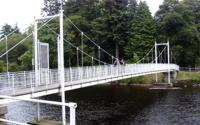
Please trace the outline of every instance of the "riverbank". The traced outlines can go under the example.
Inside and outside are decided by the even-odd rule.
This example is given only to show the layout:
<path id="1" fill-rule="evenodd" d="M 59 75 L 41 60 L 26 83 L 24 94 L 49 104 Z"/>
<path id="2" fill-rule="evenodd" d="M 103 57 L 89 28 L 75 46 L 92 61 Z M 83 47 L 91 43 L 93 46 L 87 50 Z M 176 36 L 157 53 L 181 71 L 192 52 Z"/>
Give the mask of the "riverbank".
<path id="1" fill-rule="evenodd" d="M 188 88 L 200 88 L 200 72 L 194 72 L 184 71 L 180 71 L 177 75 L 176 81 L 173 82 L 173 86 L 177 87 Z"/>
<path id="2" fill-rule="evenodd" d="M 119 81 L 117 83 L 121 85 L 138 85 L 147 86 L 152 84 L 156 82 L 155 79 L 156 78 L 155 74 L 151 74 L 153 75 L 148 75 L 144 76 L 134 77 L 132 78 Z M 161 74 L 157 74 L 158 82 L 163 82 L 164 78 L 164 75 L 160 73 Z"/>
<path id="3" fill-rule="evenodd" d="M 184 71 L 180 71 L 179 73 L 178 71 L 177 78 L 175 79 L 179 80 L 183 81 L 181 80 L 187 80 L 185 81 L 190 80 L 191 80 L 200 82 L 200 72 L 194 72 Z"/>
<path id="4" fill-rule="evenodd" d="M 177 73 L 177 77 L 176 80 L 173 81 L 173 85 L 174 87 L 189 88 L 193 87 L 198 88 L 200 88 L 200 72 L 193 72 L 185 71 L 181 71 Z M 153 75 L 151 75 L 136 77 L 124 80 L 118 82 L 118 84 L 123 85 L 130 85 L 144 87 L 151 87 L 152 85 L 152 84 L 156 83 L 155 78 L 155 74 Z M 161 73 L 157 75 L 158 77 L 158 83 L 164 83 L 164 75 Z"/>

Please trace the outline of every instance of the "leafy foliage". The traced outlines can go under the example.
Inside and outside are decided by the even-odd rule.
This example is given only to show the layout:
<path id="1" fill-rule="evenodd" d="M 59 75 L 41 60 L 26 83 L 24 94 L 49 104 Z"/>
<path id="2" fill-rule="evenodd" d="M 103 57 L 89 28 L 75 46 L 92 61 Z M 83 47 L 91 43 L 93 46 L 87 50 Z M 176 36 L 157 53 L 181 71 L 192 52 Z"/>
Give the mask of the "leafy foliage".
<path id="1" fill-rule="evenodd" d="M 199 21 L 198 19 L 199 15 L 199 11 L 197 11 L 198 6 L 200 8 L 198 0 L 193 0 L 191 1 L 187 0 L 179 1 L 181 2 L 169 0 L 165 0 L 163 4 L 163 5 L 160 6 L 160 10 L 158 11 L 156 15 L 157 27 L 158 39 L 161 41 L 168 39 L 171 41 L 172 51 L 173 55 L 173 60 L 177 63 L 182 66 L 193 66 L 198 65 L 198 59 L 200 55 L 199 51 L 200 43 Z"/>
<path id="2" fill-rule="evenodd" d="M 21 44 L 7 54 L 5 53 L 6 51 L 6 39 L 2 40 L 0 44 L 0 55 L 5 55 L 1 58 L 0 59 L 0 68 L 1 66 L 0 72 L 5 72 L 6 70 L 6 65 L 7 61 L 6 60 L 6 56 L 8 56 L 9 65 L 8 69 L 10 70 L 8 71 L 26 70 L 30 70 L 32 66 L 32 41 L 31 43 L 32 39 L 30 38 L 29 38 L 22 44 Z M 11 32 L 15 31 L 15 33 L 9 37 L 8 36 L 7 43 L 8 49 L 9 49 L 14 46 L 25 37 L 27 33 L 25 32 L 24 34 L 20 33 L 17 26 L 13 27 L 7 24 L 5 24 L 2 28 L 2 33 L 7 34 L 11 33 Z"/>
<path id="3" fill-rule="evenodd" d="M 138 57 L 140 58 L 144 56 L 149 49 L 151 48 L 154 43 L 156 32 L 155 23 L 153 18 L 152 17 L 148 7 L 146 3 L 144 2 L 140 2 L 136 11 L 135 18 L 132 23 L 131 28 L 131 36 L 127 45 L 125 48 L 126 54 L 129 60 L 135 60 L 134 63 Z"/>
<path id="4" fill-rule="evenodd" d="M 83 47 L 81 44 L 81 33 L 73 25 L 69 23 L 69 19 L 77 25 L 81 31 L 104 49 L 116 57 L 123 58 L 128 62 L 137 62 L 152 46 L 155 40 L 162 41 L 170 40 L 173 61 L 182 66 L 191 66 L 200 65 L 200 8 L 200 4 L 199 0 L 164 0 L 163 4 L 161 5 L 154 18 L 152 16 L 146 3 L 142 2 L 138 3 L 137 0 L 69 0 L 64 2 L 64 14 L 66 15 L 64 18 L 64 35 L 65 41 L 64 45 L 65 57 L 65 67 L 81 65 L 81 54 L 80 50 L 84 50 L 89 55 L 98 59 L 98 48 L 84 36 L 83 39 Z M 32 59 L 33 55 L 32 50 L 32 38 L 29 38 L 22 44 L 8 54 L 9 60 L 9 71 L 24 70 L 28 70 L 32 69 Z M 39 39 L 40 41 L 49 43 L 50 51 L 50 68 L 57 68 L 57 36 L 59 33 L 59 20 L 52 20 L 47 26 L 39 31 Z M 15 30 L 17 31 L 8 38 L 8 48 L 10 48 L 30 33 L 32 32 L 32 25 L 27 32 L 21 33 L 17 26 L 13 27 L 6 23 L 0 30 L 0 38 Z M 60 4 L 59 0 L 44 0 L 44 7 L 42 11 L 43 16 L 58 14 L 59 12 Z M 0 72 L 6 71 L 6 60 L 4 55 L 0 60 Z M 101 51 L 101 60 L 105 62 L 111 63 L 112 61 L 111 57 Z M 92 59 L 84 54 L 83 65 L 91 65 Z M 6 41 L 4 39 L 0 44 L 0 55 L 5 52 Z M 72 47 L 68 42 L 72 43 L 79 49 L 77 54 L 77 48 Z M 98 62 L 94 60 L 94 64 L 98 64 Z M 79 60 L 76 59 L 78 55 Z"/>

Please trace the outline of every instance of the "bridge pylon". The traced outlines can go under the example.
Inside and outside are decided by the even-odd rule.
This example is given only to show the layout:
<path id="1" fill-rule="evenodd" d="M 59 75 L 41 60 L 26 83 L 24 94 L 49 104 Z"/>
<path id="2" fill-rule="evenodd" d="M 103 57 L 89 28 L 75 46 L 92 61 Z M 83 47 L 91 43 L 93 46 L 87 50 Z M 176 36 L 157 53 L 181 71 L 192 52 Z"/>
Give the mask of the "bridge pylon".
<path id="1" fill-rule="evenodd" d="M 169 40 L 165 43 L 157 43 L 155 40 L 155 62 L 157 66 L 158 62 L 158 49 L 156 49 L 160 46 L 166 46 L 167 48 L 167 57 L 168 71 L 168 85 L 169 83 L 172 87 L 170 72 L 170 47 Z M 156 84 L 158 81 L 157 72 L 156 75 Z"/>

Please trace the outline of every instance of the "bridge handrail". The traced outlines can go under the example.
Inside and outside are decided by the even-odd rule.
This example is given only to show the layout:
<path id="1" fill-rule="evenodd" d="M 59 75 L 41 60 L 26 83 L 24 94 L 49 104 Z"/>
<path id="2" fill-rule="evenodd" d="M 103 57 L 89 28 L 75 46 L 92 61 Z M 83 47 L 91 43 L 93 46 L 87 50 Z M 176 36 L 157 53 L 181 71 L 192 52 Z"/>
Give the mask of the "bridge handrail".
<path id="1" fill-rule="evenodd" d="M 142 75 L 147 73 L 166 72 L 167 72 L 169 68 L 172 72 L 173 71 L 179 70 L 179 66 L 178 66 L 174 64 L 156 64 L 153 63 L 149 64 L 138 64 L 114 65 L 106 65 L 94 66 L 74 67 L 66 68 L 65 71 L 65 81 L 67 85 L 73 85 L 79 83 L 79 81 L 87 81 L 96 80 L 109 79 L 124 76 L 136 74 Z M 40 71 L 40 83 L 35 83 L 35 75 L 34 71 L 21 71 L 17 72 L 1 73 L 0 76 L 0 87 L 1 93 L 6 94 L 8 94 L 5 92 L 14 93 L 18 90 L 29 89 L 33 92 L 34 92 L 35 88 L 36 88 L 46 87 L 47 90 L 51 85 L 58 85 L 58 70 L 56 69 L 49 69 L 47 70 L 43 69 L 41 70 Z"/>

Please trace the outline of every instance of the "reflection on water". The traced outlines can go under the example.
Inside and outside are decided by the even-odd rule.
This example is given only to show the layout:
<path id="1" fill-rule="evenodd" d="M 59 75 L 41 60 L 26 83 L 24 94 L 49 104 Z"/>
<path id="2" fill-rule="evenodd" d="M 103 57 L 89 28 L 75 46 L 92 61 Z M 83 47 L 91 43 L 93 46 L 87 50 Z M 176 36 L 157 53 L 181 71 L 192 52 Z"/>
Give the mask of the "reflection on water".
<path id="1" fill-rule="evenodd" d="M 108 85 L 106 86 L 98 86 L 80 89 L 68 92 L 66 94 L 67 101 L 74 102 L 78 103 L 77 112 L 77 125 L 196 125 L 200 124 L 200 90 L 176 90 L 166 91 L 150 90 L 141 88 L 137 88 L 130 86 L 120 86 Z M 32 103 L 22 102 L 17 102 L 8 105 L 9 112 L 6 117 L 9 119 L 20 121 L 30 121 L 36 117 L 36 104 Z M 41 104 L 41 117 L 49 119 L 61 120 L 61 108 L 56 106 L 45 105 Z M 54 100 L 58 100 L 61 98 L 57 95 L 51 95 L 42 99 Z M 67 113 L 69 111 L 67 108 Z M 69 117 L 69 114 L 66 116 Z"/>

